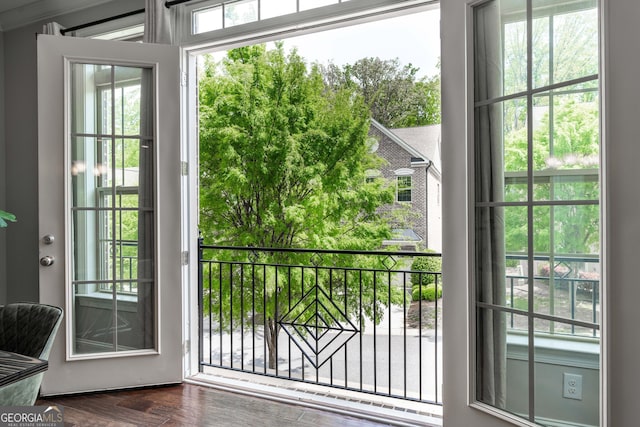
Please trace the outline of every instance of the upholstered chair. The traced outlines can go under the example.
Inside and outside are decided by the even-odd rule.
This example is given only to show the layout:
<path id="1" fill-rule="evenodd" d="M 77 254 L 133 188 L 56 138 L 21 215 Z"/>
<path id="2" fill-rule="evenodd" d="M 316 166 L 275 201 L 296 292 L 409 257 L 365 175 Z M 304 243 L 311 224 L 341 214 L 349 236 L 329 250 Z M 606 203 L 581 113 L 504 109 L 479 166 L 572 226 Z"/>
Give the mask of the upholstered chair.
<path id="1" fill-rule="evenodd" d="M 16 303 L 0 306 L 0 350 L 7 351 L 41 359 L 48 360 L 55 336 L 62 319 L 63 312 L 60 308 L 43 304 L 27 303 Z M 0 388 L 0 406 L 26 406 L 33 405 L 37 398 L 44 373 L 40 373 Z"/>

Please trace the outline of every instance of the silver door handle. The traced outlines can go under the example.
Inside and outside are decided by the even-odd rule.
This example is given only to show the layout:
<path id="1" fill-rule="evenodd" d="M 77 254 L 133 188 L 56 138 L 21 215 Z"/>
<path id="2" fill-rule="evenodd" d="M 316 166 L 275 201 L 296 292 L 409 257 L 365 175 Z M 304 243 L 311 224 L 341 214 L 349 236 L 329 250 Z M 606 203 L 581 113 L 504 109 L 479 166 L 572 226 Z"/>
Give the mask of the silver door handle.
<path id="1" fill-rule="evenodd" d="M 54 265 L 55 258 L 52 256 L 48 256 L 48 255 L 41 258 L 40 259 L 40 265 L 47 267 L 52 265 L 53 263 Z"/>

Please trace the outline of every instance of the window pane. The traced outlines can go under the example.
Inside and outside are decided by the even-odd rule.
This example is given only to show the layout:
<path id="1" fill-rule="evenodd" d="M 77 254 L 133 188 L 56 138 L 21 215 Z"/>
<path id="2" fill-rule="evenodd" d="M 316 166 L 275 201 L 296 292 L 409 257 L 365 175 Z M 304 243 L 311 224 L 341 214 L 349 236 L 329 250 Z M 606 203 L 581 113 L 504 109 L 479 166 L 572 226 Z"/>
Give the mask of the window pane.
<path id="1" fill-rule="evenodd" d="M 527 90 L 527 25 L 525 20 L 510 22 L 504 25 L 504 95 L 523 92 Z"/>
<path id="2" fill-rule="evenodd" d="M 536 251 L 534 290 L 535 303 L 534 308 L 536 312 L 560 317 L 588 322 L 598 322 L 600 317 L 600 265 L 598 256 L 599 248 L 599 208 L 596 204 L 584 206 L 543 206 L 534 208 L 534 244 Z M 553 322 L 539 322 L 545 326 L 544 333 L 575 333 L 574 329 L 558 331 Z"/>
<path id="3" fill-rule="evenodd" d="M 533 0 L 532 5 L 535 17 L 533 28 L 533 75 L 534 87 L 539 87 L 551 84 L 555 84 L 598 73 L 598 15 L 595 0 L 582 1 L 579 8 L 561 4 L 549 7 L 549 0 Z"/>
<path id="4" fill-rule="evenodd" d="M 116 67 L 116 77 L 118 85 L 115 91 L 115 133 L 118 135 L 140 135 L 140 121 L 141 117 L 140 102 L 141 91 L 140 84 L 142 69 L 138 68 L 120 67 Z"/>
<path id="5" fill-rule="evenodd" d="M 475 180 L 475 198 L 479 202 L 526 201 L 528 184 L 527 173 L 528 162 L 527 157 L 527 121 L 526 102 L 521 98 L 513 100 L 483 106 L 475 109 L 475 135 L 474 144 L 475 172 L 478 179 Z"/>
<path id="6" fill-rule="evenodd" d="M 535 96 L 534 101 L 534 174 L 535 180 L 534 199 L 539 200 L 596 200 L 599 194 L 599 102 L 597 94 L 597 81 L 591 81 L 579 85 L 562 88 Z"/>
<path id="7" fill-rule="evenodd" d="M 246 23 L 253 22 L 258 20 L 258 0 L 243 0 L 233 3 L 225 4 L 224 9 L 224 24 L 225 28 Z"/>
<path id="8" fill-rule="evenodd" d="M 111 133 L 111 107 L 113 103 L 111 89 L 111 66 L 106 65 L 84 64 L 74 63 L 71 68 L 71 80 L 70 84 L 71 92 L 71 127 L 72 132 L 78 132 L 94 134 L 99 132 L 106 133 Z"/>
<path id="9" fill-rule="evenodd" d="M 222 5 L 210 8 L 196 11 L 193 12 L 193 33 L 198 34 L 223 28 L 223 10 Z"/>
<path id="10" fill-rule="evenodd" d="M 74 338 L 73 350 L 74 354 L 102 353 L 115 351 L 115 333 L 113 312 L 115 307 L 115 302 L 110 294 L 100 294 L 98 299 L 96 295 L 99 285 L 96 283 L 74 284 L 73 291 L 74 304 L 72 306 L 72 319 L 74 319 Z"/>
<path id="11" fill-rule="evenodd" d="M 116 139 L 115 150 L 115 180 L 117 186 L 130 187 L 136 187 L 139 185 L 140 163 L 140 148 L 147 142 L 137 139 Z"/>
<path id="12" fill-rule="evenodd" d="M 499 207 L 492 208 L 486 207 L 478 207 L 475 214 L 475 279 L 476 301 L 502 306 L 506 304 L 505 292 L 506 264 L 504 225 L 505 219 L 505 207 Z"/>
<path id="13" fill-rule="evenodd" d="M 504 173 L 505 181 L 504 200 L 510 202 L 527 201 L 528 181 L 527 177 L 528 165 L 528 152 L 527 103 L 526 98 L 517 98 L 496 105 L 493 109 L 497 115 L 501 109 L 503 114 L 504 164 Z M 487 139 L 490 135 L 499 142 L 497 134 L 489 133 L 490 129 L 484 132 L 485 128 L 493 126 L 490 116 L 482 111 L 478 111 L 478 115 L 481 120 L 480 127 L 481 135 L 487 135 L 481 141 L 489 145 Z M 491 159 L 492 167 L 498 166 L 499 159 Z M 485 153 L 481 158 L 485 162 L 489 162 L 488 158 Z M 495 145 L 491 140 L 491 146 Z M 482 150 L 483 146 L 477 149 Z M 483 164 L 483 168 L 488 167 Z"/>
<path id="14" fill-rule="evenodd" d="M 111 158 L 110 154 L 112 145 L 112 140 L 105 138 L 100 139 L 93 137 L 73 137 L 71 148 L 71 166 L 70 170 L 71 180 L 72 203 L 73 207 L 95 207 L 97 203 L 104 195 L 99 193 L 100 189 L 108 188 L 112 186 L 111 174 Z"/>
<path id="15" fill-rule="evenodd" d="M 552 63 L 551 54 L 551 50 L 553 43 L 551 39 L 553 35 L 550 25 L 554 17 L 544 15 L 534 18 L 532 22 L 532 86 L 537 87 L 546 86 L 553 83 L 553 74 L 549 67 Z"/>
<path id="16" fill-rule="evenodd" d="M 512 315 L 513 321 L 516 325 L 523 325 L 516 331 L 510 331 L 507 337 L 506 368 L 506 406 L 504 409 L 511 413 L 527 418 L 529 414 L 529 373 L 528 369 L 529 357 L 529 348 L 527 322 L 527 316 Z"/>
<path id="17" fill-rule="evenodd" d="M 474 58 L 475 62 L 475 101 L 481 101 L 524 91 L 527 87 L 527 64 L 526 21 L 523 16 L 526 9 L 526 0 L 492 0 L 474 8 L 474 33 L 476 54 Z"/>
<path id="18" fill-rule="evenodd" d="M 266 19 L 278 16 L 294 13 L 297 11 L 297 0 L 260 0 L 260 19 Z"/>
<path id="19" fill-rule="evenodd" d="M 483 308 L 478 308 L 476 315 L 477 332 L 476 341 L 476 397 L 478 401 L 491 405 L 522 416 L 527 416 L 529 395 L 528 390 L 528 334 L 526 329 L 507 336 L 506 329 L 509 313 Z M 514 314 L 516 324 L 526 324 L 526 318 Z"/>

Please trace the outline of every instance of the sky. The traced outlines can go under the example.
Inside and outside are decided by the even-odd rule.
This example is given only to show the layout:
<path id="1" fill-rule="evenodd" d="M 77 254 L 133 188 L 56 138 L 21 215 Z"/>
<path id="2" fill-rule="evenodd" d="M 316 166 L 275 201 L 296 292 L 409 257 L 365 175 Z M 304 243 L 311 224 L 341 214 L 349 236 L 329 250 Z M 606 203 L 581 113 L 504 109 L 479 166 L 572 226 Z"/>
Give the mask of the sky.
<path id="1" fill-rule="evenodd" d="M 382 59 L 399 59 L 402 65 L 412 64 L 420 69 L 419 76 L 431 76 L 438 73 L 436 65 L 439 61 L 440 53 L 440 46 L 439 9 L 429 11 L 331 30 L 285 39 L 285 48 L 289 46 L 296 46 L 300 54 L 309 61 L 315 61 L 325 64 L 331 61 L 337 65 L 352 63 L 363 57 L 378 57 Z"/>
<path id="2" fill-rule="evenodd" d="M 285 50 L 297 47 L 299 54 L 309 62 L 317 62 L 324 64 L 331 62 L 339 66 L 353 63 L 363 57 L 378 57 L 384 60 L 398 59 L 402 66 L 409 64 L 419 68 L 418 77 L 433 76 L 439 72 L 437 66 L 440 54 L 439 8 L 414 14 L 391 18 L 284 39 Z M 223 56 L 224 52 L 217 52 L 212 55 L 217 59 Z"/>

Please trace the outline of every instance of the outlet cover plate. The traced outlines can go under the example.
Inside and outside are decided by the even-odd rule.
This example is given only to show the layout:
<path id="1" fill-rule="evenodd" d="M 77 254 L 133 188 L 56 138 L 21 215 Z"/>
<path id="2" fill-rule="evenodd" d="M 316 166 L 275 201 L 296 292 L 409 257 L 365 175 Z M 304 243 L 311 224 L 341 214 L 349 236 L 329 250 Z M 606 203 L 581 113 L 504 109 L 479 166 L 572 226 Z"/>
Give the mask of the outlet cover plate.
<path id="1" fill-rule="evenodd" d="M 565 373 L 563 375 L 563 397 L 569 399 L 582 400 L 582 375 Z"/>

